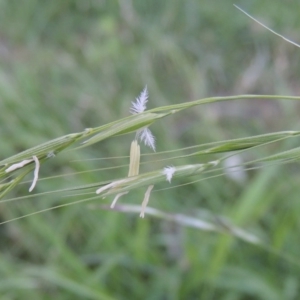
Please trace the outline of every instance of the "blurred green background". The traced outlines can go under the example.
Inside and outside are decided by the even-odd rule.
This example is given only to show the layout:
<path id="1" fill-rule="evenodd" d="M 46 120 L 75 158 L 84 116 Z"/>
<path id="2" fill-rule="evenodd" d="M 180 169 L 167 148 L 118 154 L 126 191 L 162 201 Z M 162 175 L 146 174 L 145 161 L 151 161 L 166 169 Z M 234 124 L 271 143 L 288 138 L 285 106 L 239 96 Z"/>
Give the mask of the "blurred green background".
<path id="1" fill-rule="evenodd" d="M 0 1 L 0 153 L 1 159 L 53 138 L 104 124 L 129 115 L 130 104 L 147 83 L 150 96 L 148 108 L 194 100 L 204 97 L 240 94 L 282 94 L 299 95 L 300 55 L 299 49 L 270 33 L 233 7 L 233 2 L 291 40 L 300 41 L 300 1 L 264 1 L 128 0 L 51 0 Z M 223 234 L 207 233 L 150 217 L 141 220 L 138 215 L 91 209 L 85 204 L 79 204 L 43 213 L 2 225 L 0 229 L 0 294 L 2 299 L 224 299 L 298 299 L 300 292 L 299 252 L 300 230 L 299 172 L 296 164 L 263 169 L 249 172 L 247 181 L 241 184 L 225 176 L 178 188 L 152 194 L 150 205 L 167 212 L 196 216 L 222 216 L 265 239 L 281 256 Z M 282 130 L 299 130 L 299 105 L 294 102 L 250 100 L 201 106 L 155 123 L 151 128 L 156 137 L 158 151 L 173 150 L 198 144 Z M 110 139 L 86 149 L 63 153 L 43 166 L 40 172 L 41 177 L 61 175 L 58 179 L 39 181 L 35 192 L 44 192 L 128 175 L 126 167 L 108 171 L 90 171 L 97 168 L 115 167 L 128 163 L 127 159 L 88 161 L 83 159 L 112 157 L 128 155 L 133 135 Z M 0 222 L 73 200 L 58 194 L 50 194 L 43 197 L 0 203 Z M 144 190 L 121 198 L 122 203 L 141 204 Z M 9 198 L 27 195 L 28 183 L 10 194 Z M 162 166 L 154 162 L 142 166 L 142 172 Z M 186 159 L 170 163 L 198 163 L 196 159 Z M 298 141 L 292 141 L 277 147 L 294 146 Z M 283 256 L 293 256 L 293 263 Z M 142 146 L 142 153 L 151 151 Z M 109 204 L 111 198 L 100 201 Z"/>

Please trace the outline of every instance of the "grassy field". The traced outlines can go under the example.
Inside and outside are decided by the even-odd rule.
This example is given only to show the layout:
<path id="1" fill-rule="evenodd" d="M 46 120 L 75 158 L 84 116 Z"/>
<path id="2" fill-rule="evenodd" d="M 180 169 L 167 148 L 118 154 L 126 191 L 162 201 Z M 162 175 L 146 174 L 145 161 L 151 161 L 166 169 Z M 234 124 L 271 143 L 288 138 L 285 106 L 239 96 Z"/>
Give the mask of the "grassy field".
<path id="1" fill-rule="evenodd" d="M 82 200 L 86 196 L 75 192 L 50 192 L 127 176 L 130 144 L 135 137 L 134 133 L 111 138 L 82 149 L 64 152 L 42 165 L 39 180 L 34 192 L 42 195 L 27 198 L 32 173 L 0 202 L 0 223 L 43 210 L 50 210 L 0 225 L 0 300 L 27 299 L 141 299 L 154 300 L 158 299 L 287 300 L 298 299 L 300 292 L 299 219 L 300 207 L 298 162 L 275 164 L 244 171 L 237 180 L 228 175 L 208 178 L 210 173 L 157 184 L 148 205 L 168 214 L 162 218 L 148 215 L 142 220 L 136 212 L 125 213 L 106 209 L 102 205 L 110 205 L 113 197 L 51 209 L 55 206 Z M 250 94 L 300 95 L 300 49 L 275 36 L 234 8 L 234 3 L 288 38 L 300 43 L 299 1 L 239 1 L 155 0 L 149 1 L 135 0 L 109 1 L 93 0 L 37 1 L 0 0 L 0 160 L 39 144 L 63 135 L 102 125 L 129 116 L 131 104 L 147 84 L 149 92 L 148 109 L 200 99 L 206 97 Z M 216 159 L 219 155 L 195 156 L 159 161 L 165 158 L 187 154 L 185 147 L 279 131 L 299 130 L 300 101 L 255 99 L 228 101 L 198 106 L 157 121 L 150 128 L 156 138 L 156 153 L 142 145 L 142 162 L 140 172 L 148 172 L 170 165 L 198 164 Z M 298 146 L 297 137 L 242 153 L 241 159 L 249 161 Z M 119 205 L 141 205 L 146 188 L 132 191 L 119 200 Z M 206 221 L 223 229 L 212 232 L 193 227 L 196 219 Z M 238 235 L 232 228 L 237 228 L 263 240 L 261 245 L 245 241 L 245 234 Z M 185 226 L 178 220 L 169 220 L 179 215 L 185 220 L 193 220 L 192 226 Z M 178 149 L 175 154 L 161 152 Z"/>

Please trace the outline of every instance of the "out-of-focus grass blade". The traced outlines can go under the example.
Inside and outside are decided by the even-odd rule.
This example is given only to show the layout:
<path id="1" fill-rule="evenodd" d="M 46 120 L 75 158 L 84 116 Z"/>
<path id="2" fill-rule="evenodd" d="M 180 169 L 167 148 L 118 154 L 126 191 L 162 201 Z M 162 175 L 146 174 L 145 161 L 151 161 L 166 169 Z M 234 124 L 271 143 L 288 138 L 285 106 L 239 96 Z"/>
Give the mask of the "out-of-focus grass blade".
<path id="1" fill-rule="evenodd" d="M 47 269 L 37 269 L 32 268 L 28 272 L 30 276 L 37 277 L 53 284 L 54 286 L 59 287 L 72 293 L 75 297 L 79 297 L 83 299 L 95 299 L 112 300 L 114 299 L 98 289 L 92 288 L 87 285 L 87 284 L 72 280 L 66 276 L 56 271 Z"/>
<path id="2" fill-rule="evenodd" d="M 159 218 L 177 223 L 181 225 L 195 228 L 206 231 L 213 231 L 217 232 L 228 233 L 241 239 L 247 242 L 256 244 L 261 242 L 259 238 L 248 232 L 238 227 L 233 225 L 228 221 L 219 221 L 224 219 L 222 217 L 215 218 L 215 222 L 209 222 L 205 220 L 198 218 L 192 217 L 182 214 L 177 214 L 167 213 L 157 209 L 150 207 L 145 207 L 145 214 L 153 216 Z M 114 210 L 122 212 L 131 213 L 135 212 L 139 213 L 142 207 L 135 205 L 116 205 Z M 110 207 L 106 205 L 91 205 L 91 207 L 98 207 L 102 209 L 110 209 Z"/>
<path id="3" fill-rule="evenodd" d="M 270 188 L 272 184 L 272 181 L 277 173 L 278 169 L 278 166 L 273 166 L 264 170 L 253 180 L 248 185 L 244 190 L 243 193 L 238 200 L 233 210 L 232 219 L 239 225 L 244 225 L 250 222 L 258 222 L 259 213 L 258 213 L 265 204 L 264 202 L 269 202 Z"/>

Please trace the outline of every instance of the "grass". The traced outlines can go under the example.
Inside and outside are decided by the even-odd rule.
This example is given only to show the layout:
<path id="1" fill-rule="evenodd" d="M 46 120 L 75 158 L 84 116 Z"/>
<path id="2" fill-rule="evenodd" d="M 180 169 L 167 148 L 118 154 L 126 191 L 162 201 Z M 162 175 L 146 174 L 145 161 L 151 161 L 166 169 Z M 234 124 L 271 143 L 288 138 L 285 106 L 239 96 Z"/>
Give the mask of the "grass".
<path id="1" fill-rule="evenodd" d="M 52 141 L 38 149 L 42 165 L 34 196 L 26 198 L 32 178 L 33 164 L 26 166 L 26 183 L 14 186 L 1 204 L 0 222 L 6 221 L 43 210 L 49 211 L 1 225 L 0 290 L 2 299 L 275 299 L 296 299 L 299 292 L 299 259 L 297 238 L 299 230 L 298 139 L 298 117 L 299 105 L 298 101 L 257 99 L 206 103 L 165 117 L 170 110 L 188 107 L 193 100 L 239 94 L 298 95 L 298 50 L 255 24 L 235 9 L 230 1 L 214 4 L 209 1 L 112 1 L 54 1 L 42 3 L 35 0 L 28 0 L 21 4 L 17 1 L 0 1 L 0 152 L 2 163 L 14 164 L 27 156 L 12 157 L 16 154 L 59 137 L 58 150 L 63 150 L 55 158 L 45 159 L 53 147 Z M 129 147 L 135 133 L 120 136 L 116 134 L 132 131 L 153 121 L 151 114 L 164 117 L 154 121 L 150 129 L 156 137 L 157 153 L 152 153 L 142 146 L 140 176 L 156 173 L 162 177 L 153 190 L 145 219 L 138 218 L 137 207 L 141 203 L 148 184 L 120 198 L 115 211 L 107 210 L 113 197 L 51 209 L 55 206 L 75 203 L 88 197 L 79 193 L 90 192 L 94 197 L 96 189 L 110 179 L 127 178 Z M 248 178 L 244 184 L 233 181 L 220 167 L 207 170 L 199 177 L 174 176 L 171 186 L 159 172 L 167 165 L 179 166 L 203 163 L 224 158 L 223 151 L 241 150 Z M 298 4 L 293 2 L 294 10 L 278 1 L 276 10 L 258 0 L 240 6 L 284 36 L 296 40 L 299 26 Z M 145 114 L 128 118 L 130 105 L 146 83 L 150 93 L 148 109 Z M 69 142 L 89 139 L 88 147 L 67 152 Z M 259 239 L 259 243 L 245 241 L 247 233 Z M 213 232 L 204 230 L 204 224 L 213 228 Z M 98 128 L 99 131 L 85 131 L 85 128 Z M 69 191 L 52 192 L 71 187 Z M 211 153 L 203 155 L 203 149 Z"/>

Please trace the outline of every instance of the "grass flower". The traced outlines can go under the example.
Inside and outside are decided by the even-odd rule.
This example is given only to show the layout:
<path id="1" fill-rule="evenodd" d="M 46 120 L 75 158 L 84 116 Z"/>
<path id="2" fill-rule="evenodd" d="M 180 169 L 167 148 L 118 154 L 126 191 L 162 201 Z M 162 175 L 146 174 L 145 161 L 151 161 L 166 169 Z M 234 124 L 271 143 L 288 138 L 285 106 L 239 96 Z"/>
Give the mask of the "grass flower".
<path id="1" fill-rule="evenodd" d="M 163 170 L 163 174 L 166 176 L 166 180 L 170 183 L 171 183 L 171 180 L 176 170 L 175 167 L 169 166 L 167 168 L 166 166 Z"/>
<path id="2" fill-rule="evenodd" d="M 138 97 L 137 97 L 135 102 L 132 102 L 132 105 L 130 109 L 130 113 L 135 114 L 141 113 L 145 111 L 147 102 L 148 102 L 148 93 L 147 86 L 145 86 L 145 87 Z M 136 138 L 137 139 L 138 139 L 153 150 L 154 152 L 155 150 L 155 138 L 151 131 L 146 127 L 137 131 Z"/>
<path id="3" fill-rule="evenodd" d="M 112 203 L 111 204 L 110 208 L 114 208 L 119 198 L 124 195 L 128 193 L 129 192 L 122 192 L 124 193 L 120 193 L 116 195 Z"/>
<path id="4" fill-rule="evenodd" d="M 130 113 L 135 114 L 141 113 L 145 111 L 146 107 L 146 103 L 148 102 L 148 93 L 147 86 L 145 86 L 145 87 L 138 97 L 137 97 L 135 102 L 132 102 L 132 105 L 130 109 Z"/>
<path id="5" fill-rule="evenodd" d="M 38 156 L 33 156 L 33 159 L 35 163 L 34 178 L 31 185 L 29 189 L 29 192 L 31 192 L 34 188 L 37 182 L 38 178 L 39 171 L 40 165 L 39 161 L 37 157 Z"/>
<path id="6" fill-rule="evenodd" d="M 140 158 L 140 147 L 135 139 L 134 141 L 132 141 L 130 149 L 130 159 L 129 168 L 128 177 L 135 176 L 139 174 Z"/>
<path id="7" fill-rule="evenodd" d="M 29 189 L 29 192 L 31 192 L 34 188 L 36 184 L 38 179 L 38 175 L 40 166 L 39 160 L 38 160 L 37 156 L 33 156 L 32 159 L 27 159 L 20 162 L 12 165 L 4 171 L 7 173 L 8 173 L 21 168 L 30 163 L 34 161 L 35 162 L 35 166 L 34 175 L 33 181 Z"/>
<path id="8" fill-rule="evenodd" d="M 135 176 L 139 174 L 140 156 L 140 147 L 135 139 L 131 144 L 130 153 L 130 161 L 128 177 L 130 177 Z M 110 207 L 113 208 L 114 208 L 115 205 L 120 197 L 128 193 L 129 192 L 123 192 L 116 195 Z"/>
<path id="9" fill-rule="evenodd" d="M 125 180 L 120 180 L 118 181 L 114 181 L 108 184 L 103 186 L 100 188 L 96 190 L 96 194 L 98 194 L 102 193 L 102 192 L 112 188 L 119 184 L 120 183 L 124 181 Z"/>
<path id="10" fill-rule="evenodd" d="M 154 152 L 155 150 L 155 138 L 151 131 L 146 127 L 147 128 L 145 128 L 138 130 L 136 135 L 138 139 L 142 142 L 147 146 L 150 147 Z"/>
<path id="11" fill-rule="evenodd" d="M 29 159 L 24 160 L 18 163 L 12 165 L 4 171 L 7 173 L 11 172 L 17 169 L 21 168 L 29 163 L 33 161 L 33 159 Z"/>
<path id="12" fill-rule="evenodd" d="M 146 208 L 149 201 L 150 195 L 152 190 L 154 186 L 155 185 L 150 185 L 147 190 L 145 194 L 144 199 L 142 203 L 142 206 L 140 216 L 142 218 L 144 218 Z"/>
<path id="13" fill-rule="evenodd" d="M 54 151 L 51 151 L 47 153 L 47 158 L 52 158 L 56 156 Z"/>

